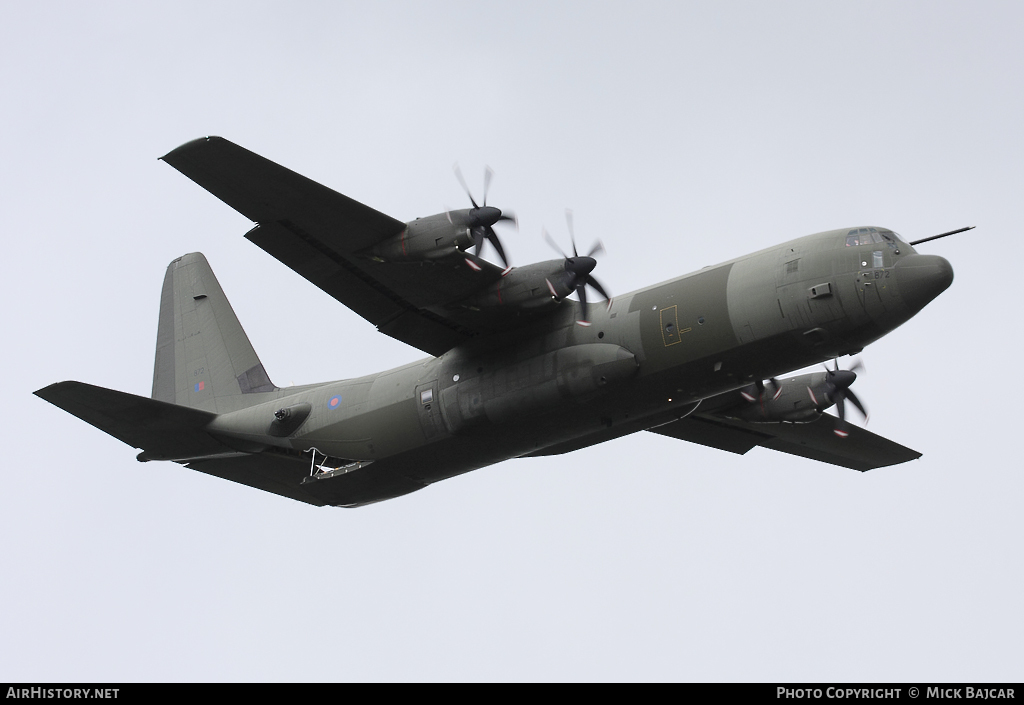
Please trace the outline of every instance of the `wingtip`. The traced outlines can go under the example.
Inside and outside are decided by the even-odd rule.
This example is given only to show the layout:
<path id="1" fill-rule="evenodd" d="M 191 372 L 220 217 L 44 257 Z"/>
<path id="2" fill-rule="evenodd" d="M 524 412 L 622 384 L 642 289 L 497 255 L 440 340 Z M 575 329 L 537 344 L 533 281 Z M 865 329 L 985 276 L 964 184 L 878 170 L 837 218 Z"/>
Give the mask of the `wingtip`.
<path id="1" fill-rule="evenodd" d="M 225 141 L 224 138 L 216 136 L 205 136 L 187 142 L 172 150 L 158 159 L 170 163 L 175 156 L 180 155 L 201 147 L 211 142 L 218 141 Z"/>
<path id="2" fill-rule="evenodd" d="M 34 395 L 54 405 L 54 392 L 79 385 L 82 383 L 72 380 L 66 380 L 64 381 L 52 383 L 33 392 Z"/>

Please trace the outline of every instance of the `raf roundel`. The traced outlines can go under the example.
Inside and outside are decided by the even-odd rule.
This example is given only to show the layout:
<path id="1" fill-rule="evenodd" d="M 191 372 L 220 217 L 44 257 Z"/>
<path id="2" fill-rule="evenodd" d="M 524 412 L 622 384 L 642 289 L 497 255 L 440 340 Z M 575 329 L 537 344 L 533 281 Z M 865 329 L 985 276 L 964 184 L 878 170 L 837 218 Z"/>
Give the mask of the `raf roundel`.
<path id="1" fill-rule="evenodd" d="M 333 410 L 339 408 L 341 403 L 342 397 L 339 395 L 335 395 L 328 400 L 327 405 L 329 409 Z"/>

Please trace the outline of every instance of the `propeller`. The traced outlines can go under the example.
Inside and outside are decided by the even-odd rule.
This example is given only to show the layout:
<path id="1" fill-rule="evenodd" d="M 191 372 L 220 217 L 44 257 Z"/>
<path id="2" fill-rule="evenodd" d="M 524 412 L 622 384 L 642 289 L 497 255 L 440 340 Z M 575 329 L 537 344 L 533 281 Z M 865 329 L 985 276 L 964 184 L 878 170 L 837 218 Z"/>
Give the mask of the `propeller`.
<path id="1" fill-rule="evenodd" d="M 749 402 L 754 402 L 763 397 L 766 386 L 765 382 L 759 379 L 750 386 L 740 392 L 743 397 Z M 771 377 L 768 381 L 774 391 L 772 395 L 772 400 L 777 400 L 782 392 L 782 385 L 775 377 Z"/>
<path id="2" fill-rule="evenodd" d="M 487 206 L 487 196 L 493 172 L 489 167 L 485 167 L 482 205 L 478 205 L 471 192 L 465 180 L 457 163 L 453 167 L 456 177 L 468 196 L 473 206 L 469 213 L 469 227 L 475 249 L 475 254 L 479 257 L 485 240 L 493 246 L 504 265 L 508 268 L 509 264 L 500 241 L 492 227 L 496 223 L 502 221 L 509 221 L 516 222 L 515 216 L 510 213 L 504 213 L 498 208 Z"/>
<path id="3" fill-rule="evenodd" d="M 581 304 L 582 320 L 577 322 L 581 325 L 589 326 L 590 322 L 587 316 L 588 306 L 586 292 L 586 287 L 590 286 L 600 295 L 607 299 L 610 307 L 611 298 L 603 287 L 591 273 L 598 264 L 594 256 L 605 251 L 603 245 L 599 239 L 587 255 L 580 256 L 576 247 L 573 224 L 572 211 L 567 208 L 566 216 L 573 252 L 572 258 L 563 252 L 551 236 L 544 229 L 543 234 L 547 243 L 564 257 L 564 270 L 568 275 L 567 285 L 577 293 Z M 559 298 L 552 284 L 548 281 L 548 287 L 554 297 Z"/>
<path id="4" fill-rule="evenodd" d="M 845 403 L 847 399 L 853 404 L 867 421 L 868 417 L 868 412 L 856 395 L 850 388 L 857 378 L 856 370 L 862 369 L 863 365 L 859 359 L 855 361 L 849 370 L 841 370 L 836 359 L 834 370 L 830 370 L 826 364 L 825 369 L 827 373 L 823 391 L 828 398 L 835 402 L 839 419 L 839 425 L 835 432 L 838 436 L 845 437 L 849 435 L 845 429 Z M 811 393 L 812 400 L 818 403 L 812 391 Z"/>

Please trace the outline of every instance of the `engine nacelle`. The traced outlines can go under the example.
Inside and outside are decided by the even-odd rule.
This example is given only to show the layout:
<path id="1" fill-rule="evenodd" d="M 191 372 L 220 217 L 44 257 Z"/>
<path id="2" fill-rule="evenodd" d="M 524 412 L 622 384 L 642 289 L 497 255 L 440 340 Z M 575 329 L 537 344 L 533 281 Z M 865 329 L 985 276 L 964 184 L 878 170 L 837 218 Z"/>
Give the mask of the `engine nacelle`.
<path id="1" fill-rule="evenodd" d="M 727 411 L 727 415 L 747 421 L 769 423 L 790 422 L 805 423 L 814 421 L 820 416 L 822 411 L 836 403 L 830 397 L 827 391 L 827 373 L 821 372 L 801 375 L 776 381 L 779 387 L 774 388 L 769 383 L 760 393 L 754 384 L 737 393 L 739 399 L 737 405 Z"/>
<path id="2" fill-rule="evenodd" d="M 504 308 L 525 311 L 556 305 L 566 296 L 574 290 L 566 284 L 567 276 L 563 260 L 551 260 L 511 269 L 500 279 L 483 291 L 467 300 L 465 304 L 482 309 Z"/>
<path id="3" fill-rule="evenodd" d="M 464 251 L 473 245 L 469 210 L 464 209 L 417 219 L 407 224 L 402 232 L 370 248 L 367 255 L 386 261 L 423 261 L 449 255 L 455 250 Z"/>

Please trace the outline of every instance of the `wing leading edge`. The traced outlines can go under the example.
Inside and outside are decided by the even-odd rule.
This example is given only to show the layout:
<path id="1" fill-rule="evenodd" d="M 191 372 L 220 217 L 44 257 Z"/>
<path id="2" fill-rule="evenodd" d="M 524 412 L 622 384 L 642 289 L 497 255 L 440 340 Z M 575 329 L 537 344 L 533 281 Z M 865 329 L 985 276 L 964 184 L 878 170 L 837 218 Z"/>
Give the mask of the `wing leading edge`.
<path id="1" fill-rule="evenodd" d="M 245 237 L 377 327 L 382 332 L 435 356 L 487 330 L 478 318 L 446 306 L 499 279 L 503 270 L 479 259 L 476 268 L 467 267 L 463 256 L 455 254 L 428 262 L 378 262 L 362 255 L 368 248 L 403 232 L 407 225 L 222 138 L 208 137 L 191 141 L 164 155 L 163 160 L 257 224 Z"/>

